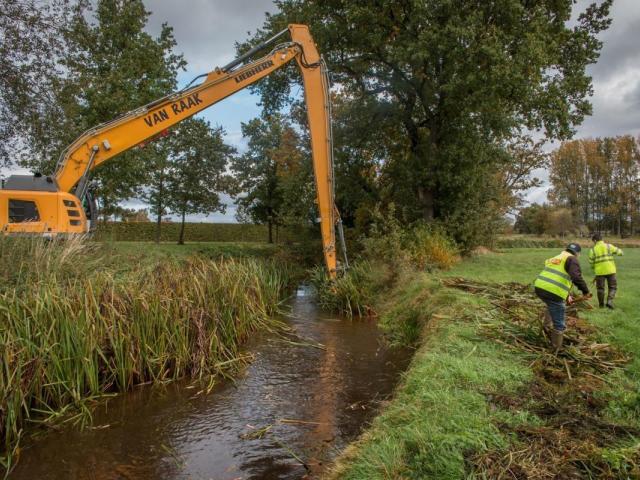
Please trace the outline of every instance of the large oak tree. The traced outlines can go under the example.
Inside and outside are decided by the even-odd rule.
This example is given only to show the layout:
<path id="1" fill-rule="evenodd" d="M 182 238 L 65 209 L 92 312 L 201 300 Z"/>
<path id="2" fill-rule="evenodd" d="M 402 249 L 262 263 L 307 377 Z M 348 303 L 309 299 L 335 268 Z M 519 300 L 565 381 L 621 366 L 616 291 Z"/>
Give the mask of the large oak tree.
<path id="1" fill-rule="evenodd" d="M 542 132 L 547 139 L 567 139 L 591 109 L 588 98 L 593 88 L 585 67 L 597 60 L 601 46 L 597 34 L 608 27 L 610 0 L 591 5 L 583 12 L 573 12 L 573 0 L 498 0 L 432 0 L 324 1 L 277 0 L 278 12 L 267 17 L 264 27 L 247 43 L 239 46 L 240 52 L 292 23 L 307 23 L 328 64 L 333 80 L 353 103 L 360 104 L 367 125 L 359 134 L 386 146 L 380 179 L 389 200 L 394 200 L 407 219 L 445 219 L 460 242 L 472 243 L 489 224 L 482 211 L 500 196 L 500 182 L 494 181 L 496 173 L 510 164 L 507 147 L 515 137 L 532 130 Z M 291 79 L 300 81 L 292 67 L 256 86 L 267 111 L 279 110 L 294 98 Z"/>

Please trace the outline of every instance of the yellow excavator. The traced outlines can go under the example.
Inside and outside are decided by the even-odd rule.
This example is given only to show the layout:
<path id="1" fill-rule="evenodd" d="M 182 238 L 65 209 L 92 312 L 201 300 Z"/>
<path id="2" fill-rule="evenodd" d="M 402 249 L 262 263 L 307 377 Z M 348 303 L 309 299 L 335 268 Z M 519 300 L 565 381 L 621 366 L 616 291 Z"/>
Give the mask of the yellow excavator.
<path id="1" fill-rule="evenodd" d="M 265 77 L 295 59 L 302 73 L 308 117 L 325 263 L 331 278 L 335 277 L 337 264 L 335 238 L 336 225 L 339 231 L 342 250 L 346 253 L 340 218 L 334 202 L 334 182 L 332 152 L 331 116 L 328 72 L 306 25 L 292 25 L 223 67 L 195 79 L 206 77 L 201 83 L 169 95 L 125 114 L 110 122 L 94 127 L 83 134 L 61 154 L 54 176 L 30 175 L 15 175 L 8 178 L 0 192 L 0 224 L 5 234 L 38 234 L 52 237 L 62 234 L 80 234 L 88 232 L 90 224 L 95 224 L 96 211 L 88 191 L 89 179 L 91 171 L 115 156 L 163 133 L 172 126 Z M 292 41 L 276 45 L 267 55 L 255 60 L 250 59 L 274 42 L 288 31 Z M 89 207 L 85 213 L 82 202 L 86 199 Z"/>

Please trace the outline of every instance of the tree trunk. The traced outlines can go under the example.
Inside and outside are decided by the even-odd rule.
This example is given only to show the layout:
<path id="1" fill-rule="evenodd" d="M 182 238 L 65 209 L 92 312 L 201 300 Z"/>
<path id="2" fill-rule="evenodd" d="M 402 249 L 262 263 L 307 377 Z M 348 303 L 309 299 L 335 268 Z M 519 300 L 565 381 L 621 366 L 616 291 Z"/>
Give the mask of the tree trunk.
<path id="1" fill-rule="evenodd" d="M 422 214 L 423 220 L 428 221 L 432 221 L 434 218 L 434 198 L 433 191 L 429 190 L 422 186 L 418 187 L 418 197 L 420 204 L 422 208 Z"/>
<path id="2" fill-rule="evenodd" d="M 273 242 L 273 228 L 272 221 L 270 220 L 268 220 L 268 243 L 272 244 Z"/>
<path id="3" fill-rule="evenodd" d="M 156 222 L 155 243 L 158 244 L 160 243 L 161 235 L 161 227 L 162 217 L 161 213 L 158 213 Z"/>
<path id="4" fill-rule="evenodd" d="M 163 177 L 161 173 L 158 189 L 157 215 L 157 219 L 155 239 L 155 243 L 158 244 L 160 243 L 161 235 L 161 227 L 163 208 L 162 202 L 163 188 Z"/>
<path id="5" fill-rule="evenodd" d="M 622 224 L 621 220 L 620 215 L 618 215 L 617 222 L 617 233 L 620 238 L 622 238 Z"/>
<path id="6" fill-rule="evenodd" d="M 185 220 L 185 211 L 183 208 L 181 216 L 181 225 L 179 237 L 178 241 L 178 245 L 184 245 L 184 240 Z"/>

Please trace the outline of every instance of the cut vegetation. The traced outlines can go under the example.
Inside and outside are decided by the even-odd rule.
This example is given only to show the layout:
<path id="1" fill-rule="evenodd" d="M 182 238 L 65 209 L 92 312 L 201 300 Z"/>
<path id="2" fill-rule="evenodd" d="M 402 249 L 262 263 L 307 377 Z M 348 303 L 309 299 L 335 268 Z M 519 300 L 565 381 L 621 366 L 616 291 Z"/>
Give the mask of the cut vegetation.
<path id="1" fill-rule="evenodd" d="M 439 478 L 535 479 L 542 478 L 639 478 L 640 474 L 640 315 L 635 294 L 640 287 L 640 252 L 628 251 L 619 266 L 621 291 L 617 311 L 585 310 L 570 312 L 567 347 L 557 356 L 549 350 L 541 322 L 542 303 L 537 300 L 528 286 L 539 270 L 543 260 L 557 253 L 555 249 L 515 249 L 500 253 L 491 253 L 467 259 L 447 273 L 434 275 L 403 269 L 388 292 L 377 291 L 378 298 L 370 297 L 370 307 L 395 341 L 420 345 L 412 364 L 393 400 L 360 439 L 342 454 L 329 477 L 338 479 Z"/>

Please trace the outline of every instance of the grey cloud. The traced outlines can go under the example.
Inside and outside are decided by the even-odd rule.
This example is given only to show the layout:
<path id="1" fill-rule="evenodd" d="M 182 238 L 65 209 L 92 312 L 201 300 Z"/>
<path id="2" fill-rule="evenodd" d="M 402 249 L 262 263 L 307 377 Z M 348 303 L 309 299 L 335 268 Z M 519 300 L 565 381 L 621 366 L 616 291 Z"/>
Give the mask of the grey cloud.
<path id="1" fill-rule="evenodd" d="M 623 12 L 613 17 L 613 23 L 609 30 L 602 35 L 603 46 L 600 57 L 597 63 L 589 67 L 589 72 L 595 77 L 604 80 L 616 75 L 619 70 L 635 66 L 640 62 L 640 50 L 638 46 L 640 43 L 640 19 L 637 12 L 628 12 L 633 21 L 626 20 L 625 22 L 622 17 L 627 13 Z"/>
<path id="2" fill-rule="evenodd" d="M 588 73 L 593 77 L 594 94 L 591 100 L 593 107 L 593 114 L 585 120 L 583 124 L 577 128 L 576 138 L 640 133 L 640 51 L 640 2 L 636 0 L 614 0 L 611 12 L 612 24 L 609 29 L 602 33 L 599 38 L 604 42 L 598 62 L 588 68 Z M 595 0 L 579 0 L 575 7 L 575 12 L 581 12 Z"/>
<path id="3" fill-rule="evenodd" d="M 181 1 L 165 0 L 145 0 L 146 8 L 152 12 L 148 28 L 151 34 L 158 34 L 162 23 L 166 22 L 173 27 L 177 44 L 176 51 L 183 53 L 188 63 L 188 72 L 207 72 L 217 66 L 221 66 L 235 57 L 235 42 L 247 40 L 249 31 L 253 32 L 264 24 L 265 12 L 273 12 L 275 8 L 272 0 L 188 0 Z"/>
<path id="4" fill-rule="evenodd" d="M 640 74 L 635 81 L 635 85 L 632 91 L 629 92 L 623 97 L 624 101 L 627 105 L 627 112 L 633 112 L 640 111 Z"/>

